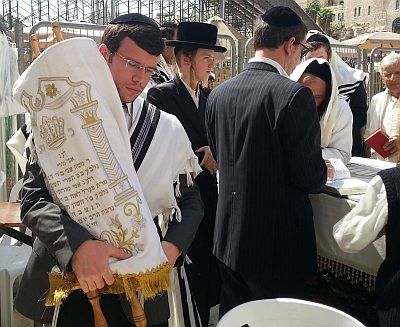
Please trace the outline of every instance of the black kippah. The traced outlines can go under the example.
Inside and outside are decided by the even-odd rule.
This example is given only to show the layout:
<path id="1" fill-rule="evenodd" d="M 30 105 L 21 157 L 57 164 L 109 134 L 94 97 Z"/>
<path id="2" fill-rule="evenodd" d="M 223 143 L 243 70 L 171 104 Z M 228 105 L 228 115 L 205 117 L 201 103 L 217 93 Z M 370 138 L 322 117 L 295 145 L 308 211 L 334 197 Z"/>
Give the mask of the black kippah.
<path id="1" fill-rule="evenodd" d="M 327 62 L 319 63 L 318 60 L 313 60 L 307 67 L 303 72 L 317 77 L 323 80 L 324 81 L 329 85 L 331 85 L 332 78 L 331 71 L 329 65 Z"/>
<path id="2" fill-rule="evenodd" d="M 287 7 L 281 6 L 277 6 L 268 10 L 261 16 L 262 20 L 272 26 L 283 27 L 288 27 L 297 25 L 301 23 L 301 18 L 291 9 Z"/>
<path id="3" fill-rule="evenodd" d="M 318 33 L 310 35 L 306 41 L 309 42 L 318 42 L 330 45 L 328 38 L 321 34 Z"/>
<path id="4" fill-rule="evenodd" d="M 109 24 L 122 24 L 143 25 L 149 25 L 158 29 L 158 26 L 156 22 L 152 19 L 146 16 L 139 13 L 130 13 L 119 16 L 110 22 Z"/>

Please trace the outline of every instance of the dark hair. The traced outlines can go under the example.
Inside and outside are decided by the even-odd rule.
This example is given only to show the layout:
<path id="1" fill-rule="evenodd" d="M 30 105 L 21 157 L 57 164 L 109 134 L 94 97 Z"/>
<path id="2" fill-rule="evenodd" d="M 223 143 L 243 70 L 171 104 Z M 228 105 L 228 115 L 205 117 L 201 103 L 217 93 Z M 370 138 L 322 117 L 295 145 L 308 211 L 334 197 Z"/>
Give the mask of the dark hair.
<path id="1" fill-rule="evenodd" d="M 327 43 L 323 42 L 315 41 L 311 41 L 313 42 L 307 42 L 306 45 L 308 49 L 307 48 L 307 53 L 315 51 L 321 49 L 319 48 L 324 48 L 326 51 L 330 60 L 332 53 L 331 45 Z"/>
<path id="2" fill-rule="evenodd" d="M 155 56 L 159 56 L 162 52 L 164 48 L 164 43 L 161 36 L 161 32 L 156 28 L 152 26 L 148 25 L 116 24 L 109 24 L 105 29 L 101 42 L 107 46 L 109 50 L 114 51 L 118 51 L 122 40 L 126 37 L 128 37 L 133 41 L 141 48 L 150 54 Z"/>
<path id="3" fill-rule="evenodd" d="M 167 40 L 173 40 L 174 34 L 175 34 L 178 27 L 178 25 L 174 23 L 163 23 L 165 24 L 161 25 L 160 29 L 162 37 L 166 39 Z"/>
<path id="4" fill-rule="evenodd" d="M 297 42 L 302 42 L 306 35 L 307 29 L 305 25 L 302 21 L 298 25 L 286 27 L 274 26 L 270 25 L 259 18 L 257 26 L 254 33 L 254 49 L 257 50 L 265 48 L 276 49 L 293 36 Z"/>

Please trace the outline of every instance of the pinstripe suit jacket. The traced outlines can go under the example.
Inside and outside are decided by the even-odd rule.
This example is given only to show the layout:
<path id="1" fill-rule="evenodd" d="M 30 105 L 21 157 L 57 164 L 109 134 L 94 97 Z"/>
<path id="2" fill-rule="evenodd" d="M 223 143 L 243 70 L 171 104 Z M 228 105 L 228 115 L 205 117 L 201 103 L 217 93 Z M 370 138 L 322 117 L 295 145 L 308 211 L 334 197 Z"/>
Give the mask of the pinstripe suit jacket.
<path id="1" fill-rule="evenodd" d="M 219 197 L 214 238 L 214 254 L 228 267 L 244 274 L 260 275 L 264 278 L 286 280 L 303 278 L 316 270 L 316 250 L 312 211 L 308 197 L 308 193 L 318 193 L 326 180 L 326 168 L 321 155 L 319 122 L 314 99 L 309 89 L 280 75 L 273 66 L 260 62 L 248 63 L 245 70 L 237 76 L 224 83 L 211 92 L 207 103 L 206 114 L 206 122 L 210 145 L 219 166 Z"/>

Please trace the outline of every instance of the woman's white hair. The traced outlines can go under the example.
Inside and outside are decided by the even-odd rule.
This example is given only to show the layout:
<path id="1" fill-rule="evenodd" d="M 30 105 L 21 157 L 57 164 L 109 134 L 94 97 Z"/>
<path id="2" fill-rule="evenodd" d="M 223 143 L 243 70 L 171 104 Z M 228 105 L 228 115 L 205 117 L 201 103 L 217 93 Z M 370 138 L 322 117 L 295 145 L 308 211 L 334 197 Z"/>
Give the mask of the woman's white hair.
<path id="1" fill-rule="evenodd" d="M 394 65 L 392 64 L 400 63 L 400 54 L 393 51 L 391 53 L 383 58 L 380 63 L 380 72 L 383 73 L 383 70 L 389 66 Z"/>

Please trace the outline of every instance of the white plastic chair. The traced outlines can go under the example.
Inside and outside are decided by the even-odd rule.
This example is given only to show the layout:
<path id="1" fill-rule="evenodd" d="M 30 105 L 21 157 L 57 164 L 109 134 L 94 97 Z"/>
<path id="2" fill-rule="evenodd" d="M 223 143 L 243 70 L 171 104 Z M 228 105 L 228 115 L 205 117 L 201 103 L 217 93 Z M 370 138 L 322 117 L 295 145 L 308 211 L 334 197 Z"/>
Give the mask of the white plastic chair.
<path id="1" fill-rule="evenodd" d="M 20 200 L 20 196 L 19 193 L 22 188 L 23 184 L 23 179 L 20 179 L 15 183 L 10 192 L 9 201 L 10 202 L 15 202 L 18 200 Z"/>
<path id="2" fill-rule="evenodd" d="M 0 246 L 0 297 L 1 327 L 14 327 L 13 310 L 13 289 L 14 283 L 18 277 L 20 277 L 23 273 L 30 255 L 32 248 L 26 245 L 18 246 L 9 245 L 11 246 Z"/>
<path id="3" fill-rule="evenodd" d="M 341 311 L 331 307 L 317 303 L 294 299 L 284 298 L 268 299 L 249 302 L 238 306 L 234 308 L 224 315 L 217 325 L 217 327 L 241 327 L 247 324 L 250 327 L 269 327 L 267 326 L 279 327 L 365 327 L 364 325 L 349 315 Z"/>
<path id="4" fill-rule="evenodd" d="M 3 235 L 0 239 L 0 302 L 1 322 L 1 326 L 14 327 L 13 314 L 13 287 L 15 282 L 23 273 L 32 250 L 30 246 L 24 244 L 20 246 L 14 245 L 17 241 L 11 238 L 7 235 Z M 13 202 L 19 199 L 19 192 L 22 187 L 22 178 L 13 187 L 10 194 L 9 201 Z"/>

